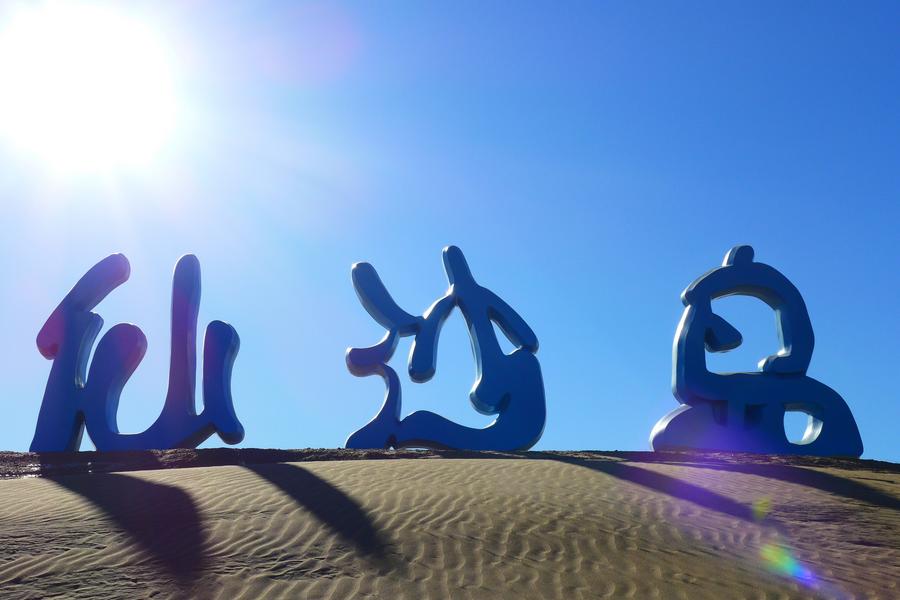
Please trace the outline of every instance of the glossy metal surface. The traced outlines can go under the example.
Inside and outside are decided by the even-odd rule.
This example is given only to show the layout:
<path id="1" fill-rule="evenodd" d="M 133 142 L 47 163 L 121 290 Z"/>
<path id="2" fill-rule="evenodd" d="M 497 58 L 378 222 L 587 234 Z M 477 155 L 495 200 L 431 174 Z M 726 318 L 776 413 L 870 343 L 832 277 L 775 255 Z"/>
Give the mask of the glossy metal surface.
<path id="1" fill-rule="evenodd" d="M 182 256 L 176 267 L 173 282 L 170 367 L 168 391 L 163 409 L 157 420 L 144 432 L 134 434 L 120 433 L 115 420 L 122 389 L 143 358 L 147 345 L 143 332 L 134 325 L 120 324 L 113 327 L 100 339 L 88 372 L 88 356 L 103 323 L 102 318 L 91 311 L 113 290 L 127 280 L 130 274 L 130 264 L 122 254 L 115 254 L 98 263 L 84 275 L 51 315 L 37 337 L 37 344 L 42 355 L 53 361 L 31 448 L 35 452 L 78 450 L 85 429 L 98 450 L 194 448 L 216 432 L 227 443 L 238 443 L 243 439 L 244 431 L 234 412 L 230 388 L 232 366 L 239 348 L 239 337 L 232 327 L 220 321 L 210 322 L 204 342 L 203 381 L 204 410 L 198 415 L 195 410 L 196 334 L 200 295 L 200 265 L 193 255 Z"/>
<path id="2" fill-rule="evenodd" d="M 661 419 L 650 434 L 654 450 L 696 449 L 788 454 L 859 456 L 864 451 L 860 435 L 849 407 L 837 392 L 806 374 L 814 349 L 814 335 L 805 304 L 798 290 L 784 275 L 768 265 L 753 261 L 754 254 L 751 246 L 736 246 L 727 253 L 721 267 L 711 270 L 692 283 L 681 295 L 685 309 L 676 332 L 673 350 L 673 392 L 682 405 Z M 762 300 L 775 311 L 780 347 L 776 353 L 759 361 L 760 372 L 718 374 L 707 370 L 705 352 L 724 352 L 739 346 L 742 340 L 741 333 L 712 311 L 711 301 L 730 295 L 748 295 Z M 785 411 L 799 411 L 808 414 L 808 426 L 802 439 L 795 443 L 788 440 L 784 430 Z"/>
<path id="3" fill-rule="evenodd" d="M 545 398 L 540 366 L 535 354 L 538 348 L 538 341 L 533 331 L 513 309 L 495 294 L 476 283 L 460 248 L 449 246 L 443 250 L 444 268 L 450 284 L 449 291 L 420 316 L 411 315 L 396 305 L 370 263 L 357 263 L 352 270 L 353 283 L 364 309 L 388 331 L 381 342 L 372 347 L 348 349 L 346 358 L 349 371 L 358 376 L 378 375 L 384 379 L 387 390 L 383 408 L 370 423 L 350 436 L 346 444 L 348 448 L 418 447 L 481 450 L 524 450 L 534 445 L 542 435 L 545 419 Z M 435 373 L 438 341 L 441 327 L 452 310 L 458 306 L 468 326 L 477 367 L 476 382 L 470 393 L 470 400 L 475 409 L 484 414 L 497 414 L 495 421 L 484 429 L 465 427 L 430 411 L 417 411 L 401 419 L 401 384 L 397 373 L 387 364 L 395 351 L 399 337 L 415 336 L 409 360 L 409 376 L 415 382 L 422 383 L 431 379 Z M 497 339 L 492 323 L 496 323 L 517 349 L 508 355 L 504 353 Z"/>

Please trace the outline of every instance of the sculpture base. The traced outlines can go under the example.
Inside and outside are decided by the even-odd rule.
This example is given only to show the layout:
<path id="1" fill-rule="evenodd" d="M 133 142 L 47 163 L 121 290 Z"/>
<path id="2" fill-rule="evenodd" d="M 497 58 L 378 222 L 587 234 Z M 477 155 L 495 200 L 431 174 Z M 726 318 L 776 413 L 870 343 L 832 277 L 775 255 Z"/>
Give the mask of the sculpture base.
<path id="1" fill-rule="evenodd" d="M 747 405 L 742 422 L 735 424 L 728 424 L 725 407 L 707 403 L 692 405 L 681 405 L 666 415 L 654 426 L 650 437 L 651 447 L 656 451 L 699 450 L 704 451 L 743 452 L 768 454 L 860 457 L 863 452 L 863 446 L 854 420 L 821 421 L 810 413 L 806 436 L 799 442 L 792 442 L 787 439 L 784 429 L 784 414 L 791 406 L 771 404 Z"/>

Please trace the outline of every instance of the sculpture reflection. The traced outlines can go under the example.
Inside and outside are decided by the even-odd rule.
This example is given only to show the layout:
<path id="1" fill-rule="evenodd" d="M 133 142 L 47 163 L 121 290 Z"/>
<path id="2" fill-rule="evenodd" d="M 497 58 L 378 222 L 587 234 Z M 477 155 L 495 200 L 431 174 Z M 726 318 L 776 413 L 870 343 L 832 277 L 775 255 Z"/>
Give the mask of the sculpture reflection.
<path id="1" fill-rule="evenodd" d="M 232 366 L 239 348 L 239 337 L 231 325 L 215 320 L 208 325 L 204 342 L 203 387 L 204 409 L 199 415 L 195 411 L 196 334 L 200 295 L 200 267 L 197 258 L 191 255 L 183 256 L 176 266 L 173 281 L 170 364 L 168 392 L 163 409 L 157 420 L 145 432 L 134 434 L 119 433 L 116 418 L 121 391 L 145 354 L 147 343 L 143 332 L 135 325 L 121 324 L 112 327 L 98 343 L 87 377 L 88 356 L 103 323 L 102 317 L 90 311 L 113 290 L 127 280 L 130 274 L 130 265 L 122 254 L 108 257 L 91 268 L 78 282 L 51 315 L 37 337 L 37 344 L 42 355 L 53 361 L 30 451 L 74 451 L 79 449 L 85 426 L 97 450 L 159 449 L 197 446 L 215 432 L 230 445 L 243 439 L 244 431 L 234 412 L 230 388 Z"/>
<path id="2" fill-rule="evenodd" d="M 353 284 L 363 306 L 373 318 L 388 330 L 380 344 L 371 347 L 349 349 L 346 358 L 349 370 L 356 376 L 380 375 L 384 380 L 387 390 L 383 408 L 370 423 L 350 436 L 346 444 L 348 448 L 422 447 L 479 450 L 524 450 L 534 445 L 542 435 L 545 419 L 545 400 L 540 366 L 535 354 L 539 345 L 534 332 L 507 303 L 475 281 L 461 250 L 453 245 L 443 250 L 444 267 L 450 286 L 449 291 L 420 316 L 413 316 L 395 304 L 370 263 L 357 263 L 352 270 Z M 397 373 L 387 364 L 395 351 L 399 337 L 415 336 L 409 359 L 409 375 L 413 381 L 420 383 L 430 380 L 435 373 L 438 341 L 442 325 L 455 307 L 459 308 L 468 326 L 477 368 L 476 382 L 470 393 L 471 404 L 482 414 L 497 414 L 495 421 L 483 429 L 466 427 L 428 411 L 417 411 L 401 419 L 401 385 Z M 508 355 L 504 353 L 497 339 L 492 323 L 496 323 L 517 349 Z"/>
<path id="3" fill-rule="evenodd" d="M 677 329 L 673 351 L 673 392 L 682 405 L 661 419 L 651 432 L 651 444 L 655 450 L 684 448 L 790 454 L 860 456 L 864 449 L 854 418 L 838 392 L 806 375 L 814 347 L 814 335 L 805 304 L 799 292 L 789 280 L 772 267 L 755 261 L 751 246 L 736 246 L 727 253 L 722 266 L 707 273 L 692 283 L 681 295 L 685 309 Z M 725 352 L 742 344 L 741 334 L 712 310 L 712 300 L 731 295 L 748 295 L 762 300 L 775 311 L 780 350 L 759 362 L 760 372 L 719 374 L 707 370 L 705 352 Z M 808 414 L 808 425 L 802 439 L 795 443 L 788 440 L 784 430 L 784 411 L 799 411 Z"/>

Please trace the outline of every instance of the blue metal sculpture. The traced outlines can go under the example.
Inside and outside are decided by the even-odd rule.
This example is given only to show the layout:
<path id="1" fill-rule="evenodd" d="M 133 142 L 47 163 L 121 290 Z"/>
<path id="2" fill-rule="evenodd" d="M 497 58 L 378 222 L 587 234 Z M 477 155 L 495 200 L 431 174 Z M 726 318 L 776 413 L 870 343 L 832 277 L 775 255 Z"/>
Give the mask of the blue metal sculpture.
<path id="1" fill-rule="evenodd" d="M 736 246 L 727 253 L 722 266 L 712 270 L 693 282 L 681 295 L 685 309 L 676 332 L 673 351 L 673 393 L 682 405 L 661 419 L 650 434 L 654 450 L 695 449 L 791 454 L 861 456 L 863 449 L 860 434 L 849 407 L 837 392 L 806 374 L 814 348 L 814 335 L 805 304 L 799 292 L 789 280 L 771 266 L 753 261 L 754 255 L 751 246 Z M 711 301 L 730 295 L 748 295 L 762 300 L 775 311 L 780 347 L 779 351 L 759 362 L 760 372 L 719 374 L 707 370 L 705 352 L 725 352 L 742 344 L 741 334 L 712 310 Z M 808 426 L 801 440 L 791 443 L 784 434 L 785 411 L 798 411 L 808 414 Z"/>
<path id="2" fill-rule="evenodd" d="M 499 297 L 476 282 L 460 249 L 451 245 L 443 250 L 443 261 L 450 289 L 421 316 L 413 316 L 401 309 L 390 296 L 373 267 L 367 263 L 356 263 L 352 269 L 352 280 L 358 296 L 366 311 L 387 330 L 386 336 L 374 347 L 348 349 L 346 357 L 348 368 L 356 376 L 380 375 L 384 380 L 387 390 L 383 408 L 370 423 L 350 436 L 346 444 L 347 448 L 399 448 L 410 447 L 504 451 L 529 449 L 542 436 L 545 420 L 545 400 L 540 366 L 535 354 L 539 346 L 535 334 L 520 316 Z M 482 414 L 498 415 L 492 424 L 482 429 L 466 427 L 428 411 L 417 411 L 401 419 L 401 386 L 397 373 L 387 365 L 396 348 L 399 337 L 415 336 L 409 359 L 409 375 L 413 381 L 420 383 L 430 380 L 435 374 L 438 338 L 442 326 L 454 307 L 459 307 L 468 327 L 477 366 L 477 379 L 470 393 L 471 404 Z M 506 355 L 499 344 L 492 323 L 496 323 L 517 349 Z"/>
<path id="3" fill-rule="evenodd" d="M 203 386 L 204 410 L 198 415 L 195 410 L 196 334 L 200 294 L 200 265 L 194 255 L 183 256 L 176 265 L 173 281 L 170 366 L 168 392 L 162 412 L 154 423 L 143 433 L 125 434 L 118 432 L 116 418 L 121 391 L 145 354 L 147 343 L 143 332 L 134 325 L 120 324 L 113 327 L 100 339 L 86 378 L 88 356 L 103 323 L 102 317 L 90 311 L 113 290 L 127 280 L 130 274 L 130 264 L 122 254 L 114 254 L 98 263 L 84 275 L 51 315 L 37 337 L 37 344 L 42 355 L 53 361 L 30 451 L 74 451 L 79 449 L 85 426 L 97 450 L 117 450 L 194 448 L 216 432 L 229 445 L 243 440 L 244 431 L 234 412 L 230 388 L 232 366 L 239 348 L 239 337 L 231 325 L 215 320 L 208 325 L 204 342 Z"/>

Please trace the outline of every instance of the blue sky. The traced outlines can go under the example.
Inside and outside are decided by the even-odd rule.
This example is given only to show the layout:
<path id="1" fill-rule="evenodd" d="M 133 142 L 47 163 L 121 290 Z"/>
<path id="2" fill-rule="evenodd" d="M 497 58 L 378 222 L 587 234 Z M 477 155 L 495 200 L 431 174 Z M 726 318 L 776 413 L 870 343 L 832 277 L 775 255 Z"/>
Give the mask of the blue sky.
<path id="1" fill-rule="evenodd" d="M 199 2 L 161 7 L 151 2 L 109 5 L 153 26 L 173 56 L 179 113 L 174 135 L 149 167 L 105 173 L 59 173 L 0 139 L 0 197 L 2 205 L 0 324 L 0 375 L 4 382 L 0 448 L 28 449 L 50 363 L 39 355 L 33 340 L 51 310 L 86 269 L 113 251 L 131 259 L 133 277 L 98 307 L 107 325 L 134 321 L 148 334 L 149 352 L 123 393 L 118 420 L 122 431 L 142 430 L 156 418 L 165 394 L 171 271 L 180 254 L 196 253 L 204 270 L 201 324 L 217 318 L 234 324 L 243 341 L 232 379 L 236 406 L 247 431 L 244 447 L 335 447 L 376 413 L 384 395 L 380 380 L 353 378 L 343 365 L 345 348 L 377 342 L 383 331 L 360 307 L 349 279 L 352 262 L 372 261 L 399 305 L 419 313 L 446 290 L 439 252 L 448 243 L 462 247 L 478 280 L 508 301 L 536 330 L 547 393 L 548 422 L 538 449 L 646 449 L 652 424 L 677 405 L 670 388 L 672 338 L 681 312 L 680 291 L 738 243 L 752 244 L 758 259 L 779 269 L 799 287 L 809 309 L 817 341 L 809 374 L 840 392 L 855 413 L 869 458 L 899 461 L 900 294 L 900 168 L 900 9 L 894 3 L 778 2 L 582 2 L 322 4 Z M 436 378 L 426 385 L 405 384 L 405 411 L 427 408 L 472 426 L 490 422 L 467 403 L 475 369 L 462 319 L 454 313 L 442 337 Z M 772 313 L 757 301 L 733 297 L 715 305 L 746 336 L 743 347 L 710 363 L 720 370 L 749 370 L 776 345 Z M 403 362 L 409 344 L 402 344 L 394 362 Z"/>

